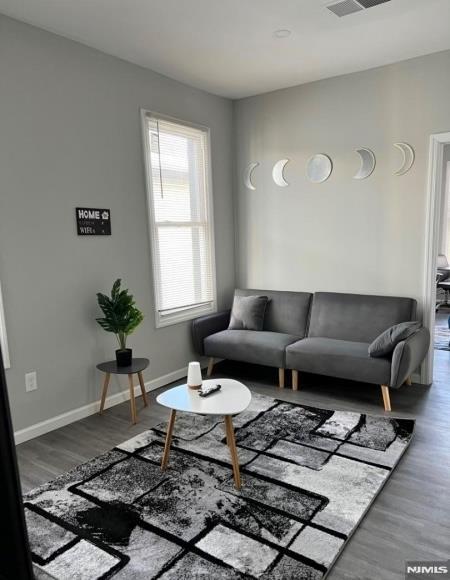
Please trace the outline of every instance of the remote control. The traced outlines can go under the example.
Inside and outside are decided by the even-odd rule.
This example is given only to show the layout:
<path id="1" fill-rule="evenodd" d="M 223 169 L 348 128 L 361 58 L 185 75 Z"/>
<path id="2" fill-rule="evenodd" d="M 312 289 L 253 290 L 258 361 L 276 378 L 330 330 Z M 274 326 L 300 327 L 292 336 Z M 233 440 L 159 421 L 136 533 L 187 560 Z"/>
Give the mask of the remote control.
<path id="1" fill-rule="evenodd" d="M 208 387 L 202 386 L 201 388 L 198 392 L 200 397 L 204 397 L 209 395 L 221 389 L 221 385 L 219 384 L 215 384 L 217 385 L 206 386 Z"/>

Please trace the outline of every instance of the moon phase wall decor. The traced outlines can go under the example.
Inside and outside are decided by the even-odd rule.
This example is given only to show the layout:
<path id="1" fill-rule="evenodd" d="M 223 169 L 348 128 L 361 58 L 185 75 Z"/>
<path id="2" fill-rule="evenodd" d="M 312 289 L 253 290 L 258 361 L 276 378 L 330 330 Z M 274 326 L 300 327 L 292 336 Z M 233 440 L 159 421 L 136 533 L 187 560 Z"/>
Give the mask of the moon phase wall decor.
<path id="1" fill-rule="evenodd" d="M 251 190 L 256 190 L 256 188 L 253 183 L 252 180 L 252 175 L 254 170 L 258 165 L 259 167 L 259 162 L 253 162 L 249 164 L 248 164 L 244 171 L 244 182 L 246 187 Z"/>
<path id="2" fill-rule="evenodd" d="M 307 169 L 307 176 L 310 181 L 314 183 L 319 183 L 323 182 L 327 180 L 331 174 L 333 167 L 332 160 L 327 155 L 323 154 L 316 154 L 308 160 Z"/>
<path id="3" fill-rule="evenodd" d="M 277 161 L 273 167 L 272 174 L 273 179 L 276 184 L 281 187 L 285 187 L 290 184 L 285 180 L 284 175 L 284 169 L 289 160 L 290 159 L 282 159 Z"/>
<path id="4" fill-rule="evenodd" d="M 360 180 L 368 178 L 373 172 L 375 168 L 376 163 L 376 159 L 374 153 L 370 149 L 366 148 L 360 148 L 355 151 L 359 154 L 361 163 L 358 172 L 352 177 L 355 179 Z"/>
<path id="5" fill-rule="evenodd" d="M 329 155 L 322 154 L 317 154 L 310 158 L 307 164 L 306 173 L 309 180 L 314 183 L 321 183 L 327 180 L 330 176 L 333 170 L 333 163 Z M 376 158 L 374 152 L 367 148 L 360 148 L 356 150 L 360 158 L 360 167 L 353 179 L 360 180 L 368 178 L 374 172 L 376 164 Z M 412 167 L 415 161 L 415 152 L 412 146 L 405 142 L 398 142 L 393 144 L 402 154 L 403 159 L 401 165 L 393 174 L 400 176 L 408 172 Z M 272 176 L 275 183 L 281 187 L 285 187 L 289 185 L 284 176 L 284 171 L 286 164 L 291 160 L 287 159 L 281 159 L 274 164 L 272 171 Z M 243 174 L 245 187 L 251 190 L 257 190 L 252 180 L 254 170 L 261 164 L 258 162 L 252 162 L 246 166 Z"/>
<path id="6" fill-rule="evenodd" d="M 400 167 L 396 170 L 394 174 L 399 176 L 404 174 L 408 172 L 411 168 L 414 163 L 415 158 L 415 154 L 414 150 L 410 144 L 403 142 L 399 142 L 394 144 L 394 148 L 395 147 L 401 151 L 403 156 L 403 161 Z"/>

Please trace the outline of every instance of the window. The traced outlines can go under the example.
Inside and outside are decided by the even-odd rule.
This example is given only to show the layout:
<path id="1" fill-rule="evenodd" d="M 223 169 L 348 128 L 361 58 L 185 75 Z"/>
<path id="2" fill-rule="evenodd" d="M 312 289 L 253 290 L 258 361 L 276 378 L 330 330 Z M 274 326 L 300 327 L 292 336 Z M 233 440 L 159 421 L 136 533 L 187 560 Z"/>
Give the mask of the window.
<path id="1" fill-rule="evenodd" d="M 156 326 L 160 327 L 190 319 L 216 309 L 213 220 L 210 169 L 209 129 L 142 111 L 147 177 L 147 187 L 156 312 Z"/>
<path id="2" fill-rule="evenodd" d="M 7 339 L 5 322 L 2 296 L 1 285 L 0 286 L 0 344 L 3 357 L 4 367 L 6 368 L 10 368 L 10 363 L 8 346 Z"/>

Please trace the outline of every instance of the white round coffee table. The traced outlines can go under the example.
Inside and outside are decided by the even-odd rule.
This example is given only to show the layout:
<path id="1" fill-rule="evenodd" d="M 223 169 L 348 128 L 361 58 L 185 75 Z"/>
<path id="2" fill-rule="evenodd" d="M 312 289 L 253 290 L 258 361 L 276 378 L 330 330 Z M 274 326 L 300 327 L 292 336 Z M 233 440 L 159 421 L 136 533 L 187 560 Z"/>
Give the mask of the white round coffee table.
<path id="1" fill-rule="evenodd" d="M 170 389 L 158 395 L 157 402 L 162 405 L 171 409 L 161 467 L 162 471 L 166 469 L 168 463 L 174 425 L 177 411 L 207 415 L 224 415 L 225 422 L 227 443 L 230 449 L 235 485 L 239 490 L 241 486 L 239 464 L 232 420 L 232 416 L 245 410 L 251 402 L 251 391 L 243 384 L 233 379 L 219 378 L 212 380 L 205 380 L 202 384 L 209 385 L 221 384 L 221 390 L 204 397 L 200 397 L 197 390 L 190 388 L 186 385 L 181 385 Z"/>

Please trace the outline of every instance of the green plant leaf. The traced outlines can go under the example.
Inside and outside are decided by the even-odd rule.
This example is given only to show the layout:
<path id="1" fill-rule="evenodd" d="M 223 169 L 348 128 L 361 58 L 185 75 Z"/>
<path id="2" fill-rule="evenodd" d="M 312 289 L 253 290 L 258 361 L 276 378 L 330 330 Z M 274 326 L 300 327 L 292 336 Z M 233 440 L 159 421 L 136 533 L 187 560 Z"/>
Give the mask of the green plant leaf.
<path id="1" fill-rule="evenodd" d="M 128 289 L 121 289 L 121 279 L 117 279 L 114 283 L 112 288 L 110 297 L 101 293 L 97 293 L 97 302 L 104 316 L 100 318 L 96 318 L 97 323 L 106 331 L 115 334 L 121 347 L 126 348 L 126 339 L 137 327 L 142 321 L 144 317 L 141 311 L 135 305 L 134 297 L 129 293 Z"/>

